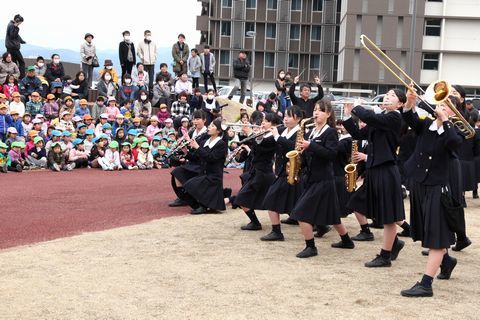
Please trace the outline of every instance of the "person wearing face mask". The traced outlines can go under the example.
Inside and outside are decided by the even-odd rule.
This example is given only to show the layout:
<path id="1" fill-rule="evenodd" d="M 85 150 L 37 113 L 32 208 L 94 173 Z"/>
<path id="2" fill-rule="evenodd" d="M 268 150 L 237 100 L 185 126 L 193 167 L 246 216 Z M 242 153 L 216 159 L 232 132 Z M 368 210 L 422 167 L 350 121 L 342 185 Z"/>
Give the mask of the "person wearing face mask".
<path id="1" fill-rule="evenodd" d="M 111 73 L 107 69 L 103 74 L 100 79 L 100 80 L 97 85 L 97 90 L 99 95 L 106 97 L 115 97 L 117 93 L 117 86 L 113 81 Z"/>
<path id="2" fill-rule="evenodd" d="M 112 80 L 118 87 L 119 81 L 118 74 L 114 67 L 113 68 L 113 63 L 111 59 L 106 59 L 104 63 L 104 68 L 99 71 L 99 77 L 101 77 L 106 71 L 110 72 L 112 79 Z"/>
<path id="3" fill-rule="evenodd" d="M 120 104 L 123 105 L 127 103 L 132 102 L 137 99 L 138 90 L 136 86 L 133 85 L 132 81 L 132 77 L 127 72 L 123 78 L 123 83 L 121 87 L 120 88 Z"/>
<path id="4" fill-rule="evenodd" d="M 34 66 L 35 68 L 35 75 L 42 78 L 44 77 L 46 70 L 45 62 L 43 57 L 42 56 L 38 56 L 36 60 L 36 62 Z"/>
<path id="5" fill-rule="evenodd" d="M 144 40 L 138 44 L 138 49 L 137 54 L 145 68 L 148 74 L 148 78 L 149 80 L 148 85 L 150 91 L 153 87 L 154 71 L 154 67 L 156 62 L 157 54 L 157 48 L 156 44 L 152 41 L 151 36 L 151 30 L 145 30 L 144 35 Z"/>
<path id="6" fill-rule="evenodd" d="M 288 93 L 287 95 L 286 80 L 286 75 L 285 70 L 281 69 L 277 74 L 277 78 L 275 82 L 275 86 L 277 90 L 277 95 L 280 102 L 280 110 L 279 110 L 283 115 L 285 111 L 291 104 L 291 100 L 287 100 Z"/>
<path id="7" fill-rule="evenodd" d="M 19 25 L 24 22 L 24 18 L 19 14 L 15 15 L 13 20 L 10 21 L 7 27 L 5 42 L 6 50 L 10 53 L 12 57 L 12 61 L 16 63 L 20 70 L 20 80 L 25 76 L 25 63 L 22 55 L 20 51 L 21 44 L 25 44 L 26 43 L 19 34 Z"/>
<path id="8" fill-rule="evenodd" d="M 173 70 L 178 77 L 181 74 L 187 72 L 187 63 L 190 51 L 189 50 L 189 46 L 185 42 L 185 34 L 178 34 L 178 40 L 172 47 L 173 66 Z"/>
<path id="9" fill-rule="evenodd" d="M 45 78 L 49 81 L 51 87 L 53 86 L 52 82 L 61 82 L 63 78 L 65 75 L 65 73 L 63 65 L 60 61 L 60 56 L 57 54 L 53 54 L 51 57 L 52 62 L 48 64 L 46 70 L 45 74 Z"/>
<path id="10" fill-rule="evenodd" d="M 129 31 L 125 31 L 122 33 L 123 41 L 119 43 L 119 59 L 122 70 L 122 80 L 126 74 L 131 74 L 133 66 L 136 64 L 135 46 L 131 40 Z"/>
<path id="11" fill-rule="evenodd" d="M 202 109 L 205 113 L 207 115 L 207 119 L 206 124 L 208 125 L 215 119 L 214 110 L 219 110 L 220 108 L 218 101 L 216 101 L 215 97 L 215 93 L 213 89 L 209 89 L 211 90 L 208 90 L 206 99 L 203 101 L 202 105 Z"/>
<path id="12" fill-rule="evenodd" d="M 92 64 L 93 59 L 96 55 L 96 48 L 92 41 L 94 37 L 91 33 L 87 33 L 84 37 L 85 42 L 81 45 L 80 49 L 81 61 L 82 70 L 85 74 L 89 88 L 92 84 L 93 78 L 93 70 L 94 68 Z"/>
<path id="13" fill-rule="evenodd" d="M 144 108 L 148 109 L 148 117 L 150 117 L 152 113 L 152 106 L 150 101 L 149 101 L 147 92 L 143 90 L 141 90 L 138 95 L 138 99 L 135 101 L 134 108 L 135 117 L 139 117 L 141 113 L 141 112 Z"/>

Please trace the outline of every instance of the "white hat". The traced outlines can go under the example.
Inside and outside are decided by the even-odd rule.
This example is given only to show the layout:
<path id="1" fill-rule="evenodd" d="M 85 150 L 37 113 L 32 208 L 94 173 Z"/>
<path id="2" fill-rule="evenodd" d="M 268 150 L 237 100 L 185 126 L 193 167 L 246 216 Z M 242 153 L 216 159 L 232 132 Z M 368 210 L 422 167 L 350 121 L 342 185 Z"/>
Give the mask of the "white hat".
<path id="1" fill-rule="evenodd" d="M 100 113 L 100 118 L 107 119 L 108 119 L 108 114 L 106 113 L 102 113 L 101 115 Z"/>
<path id="2" fill-rule="evenodd" d="M 187 121 L 188 123 L 189 119 L 187 117 L 183 117 L 181 120 L 181 122 Z"/>
<path id="3" fill-rule="evenodd" d="M 64 111 L 60 114 L 60 119 L 61 119 L 65 116 L 63 115 L 70 114 L 70 112 L 68 111 Z"/>
<path id="4" fill-rule="evenodd" d="M 37 124 L 42 123 L 42 120 L 41 120 L 37 118 L 36 118 L 32 120 L 32 124 Z"/>
<path id="5" fill-rule="evenodd" d="M 110 96 L 109 98 L 108 96 L 108 102 L 112 101 L 116 101 L 116 98 L 114 96 Z"/>
<path id="6" fill-rule="evenodd" d="M 123 118 L 121 119 L 125 118 L 123 114 L 120 113 L 116 115 L 116 118 Z"/>
<path id="7" fill-rule="evenodd" d="M 36 115 L 35 118 L 44 118 L 44 115 L 40 113 Z"/>
<path id="8" fill-rule="evenodd" d="M 155 115 L 151 117 L 150 120 L 151 121 L 157 121 L 158 123 L 159 120 L 157 116 Z"/>
<path id="9" fill-rule="evenodd" d="M 18 134 L 18 133 L 17 129 L 13 127 L 9 127 L 7 130 L 8 133 L 13 133 Z"/>
<path id="10" fill-rule="evenodd" d="M 83 120 L 80 116 L 74 116 L 72 119 L 72 121 L 77 122 L 79 122 Z"/>
<path id="11" fill-rule="evenodd" d="M 163 122 L 167 123 L 171 123 L 174 121 L 170 118 L 168 118 Z"/>

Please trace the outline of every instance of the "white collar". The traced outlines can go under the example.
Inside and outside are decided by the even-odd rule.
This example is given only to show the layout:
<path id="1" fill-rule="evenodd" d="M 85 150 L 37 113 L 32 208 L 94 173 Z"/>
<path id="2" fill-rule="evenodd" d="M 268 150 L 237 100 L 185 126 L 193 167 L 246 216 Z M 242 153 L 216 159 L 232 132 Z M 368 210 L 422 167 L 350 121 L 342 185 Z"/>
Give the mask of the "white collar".
<path id="1" fill-rule="evenodd" d="M 195 129 L 192 135 L 192 139 L 195 139 L 196 137 L 201 135 L 207 131 L 207 127 L 205 126 L 199 131 L 196 130 L 198 129 Z"/>
<path id="2" fill-rule="evenodd" d="M 315 127 L 310 134 L 309 140 L 311 141 L 320 136 L 329 128 L 329 125 L 327 124 L 326 123 L 319 133 Z"/>
<path id="3" fill-rule="evenodd" d="M 444 129 L 443 126 L 438 127 L 437 122 L 435 119 L 431 124 L 429 128 L 430 131 L 435 131 L 440 135 L 444 133 Z"/>
<path id="4" fill-rule="evenodd" d="M 339 140 L 348 139 L 346 138 L 351 138 L 351 135 L 347 133 L 348 134 L 341 134 Z"/>
<path id="5" fill-rule="evenodd" d="M 216 103 L 215 97 L 210 104 L 207 100 L 207 99 L 204 100 L 205 104 L 205 107 L 210 110 L 215 109 Z"/>
<path id="6" fill-rule="evenodd" d="M 205 142 L 204 147 L 209 147 L 211 150 L 216 144 L 216 143 L 222 139 L 221 137 L 218 137 L 213 140 L 209 139 Z"/>
<path id="7" fill-rule="evenodd" d="M 281 136 L 286 138 L 287 139 L 288 139 L 294 135 L 300 128 L 299 124 L 289 131 L 288 128 L 283 131 L 281 135 Z"/>

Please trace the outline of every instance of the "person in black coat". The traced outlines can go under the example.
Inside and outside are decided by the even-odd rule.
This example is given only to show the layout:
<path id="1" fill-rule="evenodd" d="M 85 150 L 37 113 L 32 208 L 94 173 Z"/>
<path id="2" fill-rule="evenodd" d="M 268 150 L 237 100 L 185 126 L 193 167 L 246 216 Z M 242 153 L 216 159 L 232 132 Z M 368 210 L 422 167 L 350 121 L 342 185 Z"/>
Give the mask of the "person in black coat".
<path id="1" fill-rule="evenodd" d="M 406 175 L 412 180 L 410 196 L 412 236 L 413 240 L 422 242 L 422 247 L 429 248 L 429 253 L 425 271 L 421 281 L 416 283 L 412 288 L 401 291 L 401 296 L 412 297 L 429 297 L 433 296 L 432 286 L 433 278 L 440 266 L 441 271 L 437 279 L 449 279 L 457 263 L 456 259 L 448 255 L 447 249 L 455 242 L 454 231 L 447 220 L 448 213 L 442 202 L 445 197 L 452 198 L 449 183 L 449 171 L 445 171 L 451 161 L 451 153 L 456 151 L 461 144 L 463 139 L 461 135 L 457 133 L 455 127 L 448 119 L 453 113 L 446 104 L 440 103 L 435 107 L 436 121 L 429 118 L 421 120 L 415 110 L 416 95 L 412 89 L 407 93 L 408 99 L 402 113 L 403 118 L 410 127 L 414 130 L 418 137 L 416 146 L 413 154 L 405 164 Z"/>
<path id="2" fill-rule="evenodd" d="M 307 246 L 295 256 L 299 258 L 306 258 L 318 255 L 313 233 L 313 224 L 322 226 L 333 225 L 341 237 L 341 241 L 330 245 L 335 248 L 353 249 L 354 245 L 341 221 L 339 208 L 334 179 L 333 163 L 337 155 L 338 139 L 335 122 L 335 116 L 331 104 L 327 101 L 321 100 L 315 106 L 313 113 L 315 120 L 315 128 L 304 135 L 304 139 L 300 143 L 302 158 L 303 181 L 305 189 L 291 212 L 291 217 L 298 221 Z"/>
<path id="3" fill-rule="evenodd" d="M 53 54 L 51 57 L 52 62 L 48 64 L 46 68 L 45 77 L 48 81 L 51 87 L 52 87 L 52 82 L 60 82 L 64 79 L 65 73 L 63 65 L 60 61 L 60 56 L 57 54 Z"/>
<path id="4" fill-rule="evenodd" d="M 19 34 L 19 25 L 24 22 L 24 18 L 19 14 L 15 15 L 13 20 L 10 21 L 7 27 L 6 35 L 5 40 L 5 44 L 7 51 L 12 55 L 12 61 L 16 63 L 19 68 L 20 74 L 20 80 L 25 76 L 25 63 L 22 55 L 20 49 L 22 44 L 26 43 Z"/>
<path id="5" fill-rule="evenodd" d="M 345 117 L 349 118 L 342 123 L 354 140 L 368 140 L 366 160 L 366 176 L 363 184 L 351 197 L 347 207 L 369 218 L 373 219 L 378 223 L 384 225 L 384 240 L 380 254 L 370 262 L 365 263 L 365 267 L 391 267 L 391 261 L 396 259 L 399 252 L 404 246 L 404 242 L 398 239 L 396 235 L 396 223 L 403 223 L 405 216 L 402 194 L 400 173 L 396 164 L 396 152 L 399 142 L 402 119 L 397 109 L 403 106 L 406 101 L 405 93 L 397 89 L 391 89 L 385 96 L 381 114 L 377 114 L 373 111 L 363 108 L 360 101 L 354 101 L 357 107 L 353 108 L 353 104 L 346 104 L 344 108 Z M 350 117 L 352 113 L 368 125 L 364 129 L 358 129 Z"/>
<path id="6" fill-rule="evenodd" d="M 323 89 L 321 85 L 321 81 L 319 77 L 315 77 L 315 83 L 317 86 L 318 91 L 316 96 L 310 99 L 311 89 L 310 84 L 302 84 L 300 87 L 300 98 L 295 95 L 296 86 L 299 81 L 299 76 L 295 76 L 293 84 L 289 87 L 289 94 L 292 104 L 300 107 L 305 113 L 305 117 L 312 117 L 313 113 L 314 105 L 315 107 L 316 102 L 322 99 L 324 95 Z"/>
<path id="7" fill-rule="evenodd" d="M 238 193 L 234 201 L 234 205 L 241 207 L 246 214 L 250 218 L 250 223 L 241 227 L 242 230 L 261 230 L 262 226 L 255 213 L 255 209 L 265 210 L 264 200 L 267 193 L 275 178 L 273 170 L 273 158 L 275 154 L 276 144 L 275 140 L 271 132 L 272 127 L 280 124 L 280 120 L 275 114 L 267 114 L 262 123 L 262 129 L 265 130 L 265 134 L 258 137 L 252 142 L 250 154 L 252 155 L 251 169 L 248 173 L 247 179 Z"/>
<path id="8" fill-rule="evenodd" d="M 233 60 L 233 69 L 234 77 L 238 80 L 235 85 L 232 89 L 228 96 L 229 99 L 232 99 L 235 92 L 239 89 L 240 84 L 241 96 L 239 102 L 243 104 L 245 97 L 247 89 L 247 83 L 249 78 L 250 68 L 251 68 L 250 63 L 247 59 L 247 55 L 245 51 L 241 50 L 239 54 L 238 59 Z"/>
<path id="9" fill-rule="evenodd" d="M 196 139 L 190 139 L 190 146 L 201 162 L 201 170 L 198 176 L 188 180 L 184 185 L 185 190 L 189 204 L 192 208 L 191 214 L 202 214 L 207 212 L 207 209 L 215 210 L 225 210 L 224 194 L 223 187 L 223 173 L 224 165 L 227 153 L 227 145 L 222 138 L 224 131 L 221 123 L 221 119 L 217 118 L 208 126 L 208 133 L 209 139 L 200 145 Z"/>
<path id="10" fill-rule="evenodd" d="M 136 55 L 134 43 L 130 39 L 130 32 L 125 30 L 122 34 L 124 39 L 125 40 L 119 43 L 119 59 L 122 70 L 122 79 L 124 79 L 125 74 L 131 74 L 133 66 L 136 64 Z"/>

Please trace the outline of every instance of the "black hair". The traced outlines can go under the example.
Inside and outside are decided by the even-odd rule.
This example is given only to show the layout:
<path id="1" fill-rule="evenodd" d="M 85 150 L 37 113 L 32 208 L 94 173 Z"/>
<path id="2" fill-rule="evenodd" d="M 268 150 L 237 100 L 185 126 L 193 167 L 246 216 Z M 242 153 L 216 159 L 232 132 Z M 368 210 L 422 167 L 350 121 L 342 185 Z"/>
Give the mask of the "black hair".
<path id="1" fill-rule="evenodd" d="M 160 66 L 160 68 L 164 67 L 168 67 L 169 66 L 165 63 L 161 63 Z"/>
<path id="2" fill-rule="evenodd" d="M 43 56 L 38 56 L 36 59 L 37 62 L 41 60 L 43 60 L 44 62 L 45 58 L 44 60 Z"/>
<path id="3" fill-rule="evenodd" d="M 222 135 L 224 131 L 222 127 L 222 120 L 220 117 L 215 119 L 212 122 L 213 126 L 214 124 L 215 126 L 220 133 L 219 136 L 223 136 Z"/>
<path id="4" fill-rule="evenodd" d="M 8 55 L 12 56 L 11 55 L 9 52 L 4 52 L 2 56 L 2 61 L 5 62 L 6 62 L 6 59 Z"/>
<path id="5" fill-rule="evenodd" d="M 321 111 L 326 113 L 330 113 L 329 117 L 327 119 L 327 123 L 330 127 L 335 128 L 336 126 L 335 114 L 332 106 L 329 100 L 320 99 L 315 105 L 315 107 L 319 106 L 318 107 Z"/>
<path id="6" fill-rule="evenodd" d="M 400 103 L 406 103 L 407 100 L 406 95 L 404 91 L 396 88 L 393 88 L 389 90 L 392 90 L 394 92 L 398 99 Z"/>
<path id="7" fill-rule="evenodd" d="M 130 35 L 130 32 L 128 30 L 124 30 L 126 31 L 122 32 L 122 36 L 125 36 L 126 34 Z"/>
<path id="8" fill-rule="evenodd" d="M 184 75 L 188 75 L 187 74 L 186 72 L 180 72 L 178 76 L 180 77 Z"/>
<path id="9" fill-rule="evenodd" d="M 256 111 L 253 112 L 250 117 L 250 123 L 257 125 L 261 125 L 262 121 L 263 121 L 264 115 L 263 113 L 256 110 Z"/>
<path id="10" fill-rule="evenodd" d="M 271 123 L 271 124 L 275 126 L 280 124 L 282 123 L 281 118 L 277 115 L 273 113 L 269 113 L 265 115 L 265 121 L 267 121 Z"/>
<path id="11" fill-rule="evenodd" d="M 286 114 L 291 117 L 296 118 L 300 120 L 304 118 L 305 116 L 304 111 L 299 107 L 295 105 L 292 105 L 286 109 Z"/>
<path id="12" fill-rule="evenodd" d="M 194 53 L 198 54 L 198 50 L 196 48 L 194 48 L 190 50 L 192 51 L 190 52 L 196 52 Z"/>
<path id="13" fill-rule="evenodd" d="M 60 55 L 56 53 L 55 53 L 51 55 L 51 59 L 53 60 L 55 56 L 61 57 L 60 56 Z"/>
<path id="14" fill-rule="evenodd" d="M 82 73 L 86 79 L 85 73 L 82 71 L 78 71 L 75 76 L 75 80 L 78 81 L 79 81 L 79 77 Z M 85 82 L 85 79 L 84 80 Z"/>
<path id="15" fill-rule="evenodd" d="M 145 103 L 149 101 L 149 100 L 148 96 L 147 91 L 142 89 L 142 90 L 139 91 L 138 96 L 138 101 L 142 103 Z M 143 101 L 142 99 L 141 101 L 141 95 L 144 94 L 147 96 L 147 99 Z"/>
<path id="16" fill-rule="evenodd" d="M 277 96 L 275 92 L 271 92 L 268 97 L 269 99 L 273 99 L 277 98 Z"/>
<path id="17" fill-rule="evenodd" d="M 283 73 L 281 72 L 285 73 L 286 76 L 286 74 L 284 69 L 280 69 L 277 73 L 277 79 L 280 79 L 280 73 Z"/>
<path id="18" fill-rule="evenodd" d="M 98 96 L 96 100 L 96 101 L 100 101 L 104 102 L 105 101 L 105 97 L 101 96 Z"/>
<path id="19" fill-rule="evenodd" d="M 452 85 L 452 86 L 460 95 L 463 99 L 464 101 L 459 103 L 459 107 L 457 108 L 463 113 L 461 114 L 465 116 L 467 114 L 466 109 L 466 104 L 465 102 L 466 92 L 462 85 Z"/>
<path id="20" fill-rule="evenodd" d="M 139 66 L 144 64 L 141 62 L 137 62 L 136 65 L 137 70 Z"/>
<path id="21" fill-rule="evenodd" d="M 131 75 L 129 73 L 125 73 L 124 77 L 123 75 L 123 80 L 128 79 L 132 79 Z"/>
<path id="22" fill-rule="evenodd" d="M 150 33 L 151 35 L 151 31 L 149 30 L 145 30 L 144 33 L 145 36 L 147 33 Z"/>
<path id="23" fill-rule="evenodd" d="M 259 106 L 263 106 L 265 110 L 265 103 L 264 103 L 261 101 L 259 101 L 256 106 L 256 109 L 257 111 Z"/>
<path id="24" fill-rule="evenodd" d="M 184 34 L 180 33 L 177 38 L 177 39 L 181 37 L 185 39 L 186 38 Z"/>
<path id="25" fill-rule="evenodd" d="M 303 91 L 304 88 L 308 88 L 311 92 L 311 85 L 307 83 L 305 83 L 300 86 L 300 91 Z"/>
<path id="26" fill-rule="evenodd" d="M 210 49 L 210 46 L 208 45 L 204 45 L 204 49 Z"/>
<path id="27" fill-rule="evenodd" d="M 17 22 L 23 22 L 24 20 L 24 19 L 20 14 L 16 14 L 14 17 L 14 21 Z"/>
<path id="28" fill-rule="evenodd" d="M 192 118 L 195 119 L 199 119 L 206 120 L 206 115 L 204 111 L 200 110 L 195 110 L 193 113 Z"/>

